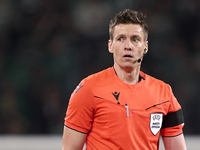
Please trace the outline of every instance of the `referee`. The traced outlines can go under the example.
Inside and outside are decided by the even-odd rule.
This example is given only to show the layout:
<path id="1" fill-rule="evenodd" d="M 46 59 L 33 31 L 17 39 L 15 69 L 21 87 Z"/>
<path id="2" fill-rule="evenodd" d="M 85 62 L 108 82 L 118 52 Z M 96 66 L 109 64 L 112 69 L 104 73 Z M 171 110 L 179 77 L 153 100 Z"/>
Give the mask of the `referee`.
<path id="1" fill-rule="evenodd" d="M 184 125 L 182 110 L 180 105 L 174 95 L 170 86 L 162 81 L 144 73 L 140 70 L 142 61 L 145 54 L 148 53 L 148 27 L 145 21 L 145 15 L 141 12 L 125 9 L 124 11 L 120 12 L 110 21 L 109 30 L 110 37 L 108 44 L 109 52 L 113 54 L 114 63 L 113 67 L 110 67 L 95 74 L 93 74 L 82 80 L 72 94 L 69 101 L 64 124 L 63 139 L 62 150 L 81 150 L 86 142 L 86 149 L 89 150 L 159 150 L 159 135 L 162 136 L 164 144 L 166 150 L 186 150 L 186 146 L 182 129 Z"/>

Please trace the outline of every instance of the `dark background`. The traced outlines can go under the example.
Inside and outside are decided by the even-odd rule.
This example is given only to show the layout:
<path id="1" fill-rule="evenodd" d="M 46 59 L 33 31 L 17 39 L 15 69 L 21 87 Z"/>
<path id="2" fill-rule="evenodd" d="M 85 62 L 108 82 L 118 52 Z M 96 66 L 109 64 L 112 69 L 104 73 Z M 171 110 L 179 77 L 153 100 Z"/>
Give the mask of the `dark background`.
<path id="1" fill-rule="evenodd" d="M 200 0 L 152 0 L 148 1 L 132 0 L 48 0 L 1 0 L 0 3 L 0 134 L 62 134 L 64 119 L 69 97 L 72 92 L 81 80 L 85 77 L 113 65 L 112 55 L 108 51 L 107 43 L 109 38 L 108 29 L 108 25 L 110 20 L 115 14 L 124 9 L 128 8 L 141 11 L 147 14 L 147 22 L 149 26 L 149 52 L 145 57 L 142 66 L 142 71 L 157 78 L 162 80 L 171 85 L 175 95 L 182 106 L 185 119 L 185 125 L 184 130 L 185 134 L 200 134 L 200 37 Z"/>

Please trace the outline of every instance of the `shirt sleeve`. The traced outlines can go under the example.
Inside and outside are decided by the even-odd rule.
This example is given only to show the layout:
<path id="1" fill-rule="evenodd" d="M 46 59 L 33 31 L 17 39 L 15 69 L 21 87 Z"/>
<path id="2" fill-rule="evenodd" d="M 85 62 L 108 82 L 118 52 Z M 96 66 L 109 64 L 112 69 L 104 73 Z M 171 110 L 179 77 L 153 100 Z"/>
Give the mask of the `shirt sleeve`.
<path id="1" fill-rule="evenodd" d="M 182 133 L 183 132 L 182 129 L 184 125 L 184 120 L 182 110 L 180 105 L 174 95 L 173 95 L 171 87 L 169 85 L 170 91 L 170 106 L 167 114 L 163 117 L 163 121 L 162 125 L 161 134 L 163 136 L 176 136 Z"/>
<path id="2" fill-rule="evenodd" d="M 76 88 L 72 94 L 70 98 L 69 103 L 67 110 L 64 125 L 74 130 L 84 133 L 88 133 L 90 130 L 92 125 L 94 105 L 94 96 L 86 80 L 83 80 Z"/>

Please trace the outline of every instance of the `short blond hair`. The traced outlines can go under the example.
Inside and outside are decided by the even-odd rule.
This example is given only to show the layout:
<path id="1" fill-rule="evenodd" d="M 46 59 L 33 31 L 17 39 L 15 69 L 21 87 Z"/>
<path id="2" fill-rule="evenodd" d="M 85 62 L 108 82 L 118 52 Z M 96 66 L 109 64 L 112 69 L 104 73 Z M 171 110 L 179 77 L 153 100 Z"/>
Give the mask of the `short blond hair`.
<path id="1" fill-rule="evenodd" d="M 145 20 L 146 19 L 146 15 L 141 12 L 137 11 L 135 11 L 128 9 L 123 10 L 125 11 L 120 12 L 114 16 L 114 18 L 110 21 L 109 28 L 109 32 L 110 40 L 113 40 L 113 31 L 115 26 L 119 24 L 137 24 L 141 25 L 144 30 L 145 34 L 145 40 L 147 40 L 148 36 L 148 28 L 147 24 Z"/>

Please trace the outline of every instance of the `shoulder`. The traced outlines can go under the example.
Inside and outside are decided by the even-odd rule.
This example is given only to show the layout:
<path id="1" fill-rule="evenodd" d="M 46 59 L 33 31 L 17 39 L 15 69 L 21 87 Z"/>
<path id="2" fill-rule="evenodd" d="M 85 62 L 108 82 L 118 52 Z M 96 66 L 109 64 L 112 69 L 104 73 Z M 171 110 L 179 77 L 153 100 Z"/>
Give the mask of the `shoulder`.
<path id="1" fill-rule="evenodd" d="M 113 77 L 113 68 L 111 67 L 106 69 L 91 75 L 90 75 L 83 80 L 88 83 L 88 84 L 92 86 L 96 85 L 103 84 L 106 82 L 109 82 Z"/>
<path id="2" fill-rule="evenodd" d="M 78 86 L 77 86 L 73 92 L 75 94 L 79 91 L 83 91 L 78 93 L 82 93 L 84 91 L 86 93 L 90 91 L 91 91 L 92 88 L 99 86 L 106 83 L 112 75 L 112 67 L 111 67 L 109 68 L 108 68 L 99 72 L 92 74 L 82 80 L 81 81 Z"/>
<path id="3" fill-rule="evenodd" d="M 152 88 L 156 88 L 162 90 L 166 90 L 170 92 L 171 90 L 171 86 L 167 83 L 166 83 L 163 81 L 152 76 L 145 73 L 141 72 L 141 74 L 145 79 L 146 83 L 145 81 L 147 87 Z"/>

